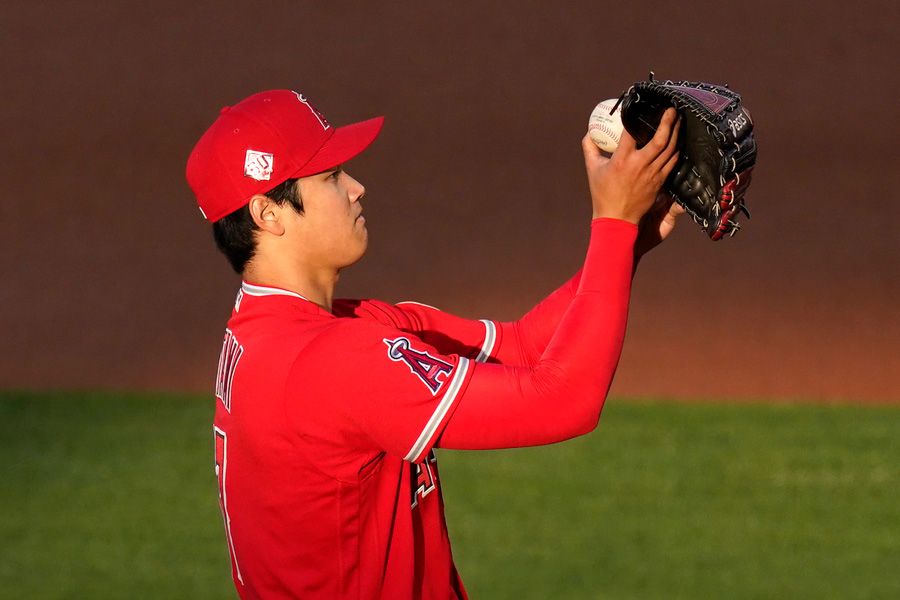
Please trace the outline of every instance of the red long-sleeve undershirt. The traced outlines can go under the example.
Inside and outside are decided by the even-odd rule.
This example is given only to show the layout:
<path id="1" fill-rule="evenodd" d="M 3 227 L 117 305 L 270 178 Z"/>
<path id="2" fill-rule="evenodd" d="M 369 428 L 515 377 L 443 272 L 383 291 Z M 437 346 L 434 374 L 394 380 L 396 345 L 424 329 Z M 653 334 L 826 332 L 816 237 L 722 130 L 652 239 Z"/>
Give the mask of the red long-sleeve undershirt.
<path id="1" fill-rule="evenodd" d="M 624 340 L 634 263 L 633 248 L 637 233 L 636 225 L 613 219 L 597 219 L 592 222 L 590 244 L 575 294 L 536 363 L 528 366 L 517 367 L 486 363 L 476 365 L 471 379 L 441 437 L 439 445 L 444 448 L 473 449 L 520 447 L 553 443 L 587 433 L 595 428 L 617 366 Z"/>
<path id="2" fill-rule="evenodd" d="M 497 323 L 501 342 L 495 350 L 493 357 L 494 361 L 507 365 L 519 365 L 533 367 L 538 361 L 557 327 L 559 322 L 577 291 L 581 276 L 581 269 L 575 275 L 517 321 Z M 635 254 L 632 271 L 633 278 L 642 255 Z"/>

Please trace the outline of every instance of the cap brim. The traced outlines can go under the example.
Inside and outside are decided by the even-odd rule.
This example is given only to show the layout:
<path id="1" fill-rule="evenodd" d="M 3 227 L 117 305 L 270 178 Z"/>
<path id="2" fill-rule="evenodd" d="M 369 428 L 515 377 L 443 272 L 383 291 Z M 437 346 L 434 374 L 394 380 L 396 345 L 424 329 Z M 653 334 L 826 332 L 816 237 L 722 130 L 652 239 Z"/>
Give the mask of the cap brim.
<path id="1" fill-rule="evenodd" d="M 376 139 L 382 129 L 384 116 L 349 125 L 336 129 L 333 134 L 308 162 L 291 177 L 296 178 L 308 176 L 328 170 L 348 161 L 362 152 Z"/>

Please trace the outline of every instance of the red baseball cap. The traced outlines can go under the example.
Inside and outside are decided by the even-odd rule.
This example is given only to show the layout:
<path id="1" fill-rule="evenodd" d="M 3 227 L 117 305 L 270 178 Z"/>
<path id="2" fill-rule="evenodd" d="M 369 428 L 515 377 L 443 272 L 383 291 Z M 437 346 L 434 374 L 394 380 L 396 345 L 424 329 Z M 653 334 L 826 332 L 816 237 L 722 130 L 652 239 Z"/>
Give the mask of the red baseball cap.
<path id="1" fill-rule="evenodd" d="M 231 107 L 223 108 L 219 117 L 200 139 L 188 159 L 186 173 L 188 182 L 194 193 L 201 211 L 207 220 L 214 222 L 248 204 L 251 197 L 268 191 L 287 180 L 312 175 L 335 167 L 359 154 L 374 141 L 382 127 L 384 118 L 380 117 L 335 129 L 300 93 L 287 90 L 275 90 L 256 94 Z"/>

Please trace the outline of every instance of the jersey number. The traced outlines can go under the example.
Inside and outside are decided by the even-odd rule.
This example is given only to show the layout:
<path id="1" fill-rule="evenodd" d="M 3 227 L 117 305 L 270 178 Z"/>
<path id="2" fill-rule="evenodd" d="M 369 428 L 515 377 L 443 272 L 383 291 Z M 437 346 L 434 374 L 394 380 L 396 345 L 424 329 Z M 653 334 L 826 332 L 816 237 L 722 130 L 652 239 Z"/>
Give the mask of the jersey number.
<path id="1" fill-rule="evenodd" d="M 412 499 L 411 508 L 415 508 L 418 504 L 420 498 L 422 499 L 436 488 L 436 482 L 435 473 L 432 465 L 436 463 L 436 456 L 432 450 L 423 463 L 417 463 L 412 465 L 411 473 L 413 481 L 412 490 Z"/>
<path id="2" fill-rule="evenodd" d="M 238 582 L 243 583 L 234 548 L 231 530 L 230 518 L 228 515 L 226 490 L 225 485 L 227 460 L 226 456 L 227 446 L 227 440 L 226 433 L 217 427 L 214 427 L 215 441 L 215 470 L 218 484 L 219 498 L 219 502 L 224 522 L 227 540 L 232 563 L 233 575 Z"/>

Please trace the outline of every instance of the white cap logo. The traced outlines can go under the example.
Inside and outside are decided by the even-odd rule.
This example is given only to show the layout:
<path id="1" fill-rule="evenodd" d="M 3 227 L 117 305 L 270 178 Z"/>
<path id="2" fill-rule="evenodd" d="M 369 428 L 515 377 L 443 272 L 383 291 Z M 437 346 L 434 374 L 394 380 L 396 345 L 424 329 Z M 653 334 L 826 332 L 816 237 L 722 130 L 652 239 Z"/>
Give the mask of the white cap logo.
<path id="1" fill-rule="evenodd" d="M 307 106 L 320 123 L 324 130 L 330 129 L 330 124 L 322 113 L 318 111 L 315 107 L 310 104 L 303 94 L 294 91 L 294 93 L 300 102 Z"/>
<path id="2" fill-rule="evenodd" d="M 244 176 L 249 177 L 257 181 L 270 180 L 273 172 L 274 157 L 273 154 L 247 149 L 244 168 Z"/>

